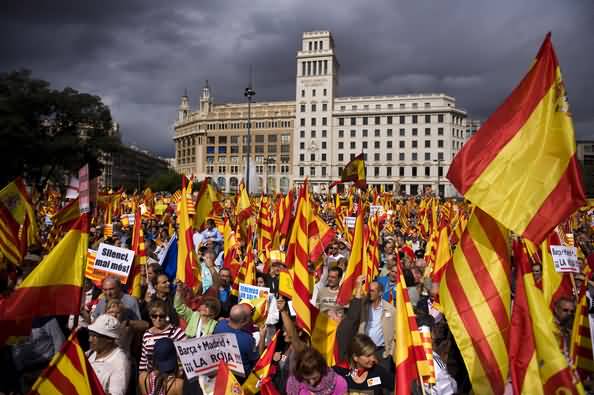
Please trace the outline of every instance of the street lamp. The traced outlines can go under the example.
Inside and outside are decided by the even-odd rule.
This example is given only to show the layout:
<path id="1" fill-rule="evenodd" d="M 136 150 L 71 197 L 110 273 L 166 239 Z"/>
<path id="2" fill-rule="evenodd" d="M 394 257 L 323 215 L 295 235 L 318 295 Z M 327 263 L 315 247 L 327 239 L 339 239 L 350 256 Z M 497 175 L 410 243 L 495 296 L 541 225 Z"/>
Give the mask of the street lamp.
<path id="1" fill-rule="evenodd" d="M 268 166 L 276 163 L 276 159 L 273 157 L 266 157 L 264 160 L 265 171 L 264 174 L 264 192 L 267 196 L 268 194 Z"/>
<path id="2" fill-rule="evenodd" d="M 244 96 L 247 97 L 248 103 L 248 110 L 247 133 L 247 149 L 246 172 L 246 187 L 249 195 L 250 189 L 250 167 L 251 145 L 251 106 L 252 98 L 257 93 L 252 89 L 250 81 L 250 85 L 245 89 Z"/>
<path id="3" fill-rule="evenodd" d="M 433 161 L 435 163 L 437 163 L 437 197 L 440 198 L 440 183 L 441 173 L 440 175 L 441 164 L 443 160 L 442 159 L 438 157 L 438 159 Z"/>

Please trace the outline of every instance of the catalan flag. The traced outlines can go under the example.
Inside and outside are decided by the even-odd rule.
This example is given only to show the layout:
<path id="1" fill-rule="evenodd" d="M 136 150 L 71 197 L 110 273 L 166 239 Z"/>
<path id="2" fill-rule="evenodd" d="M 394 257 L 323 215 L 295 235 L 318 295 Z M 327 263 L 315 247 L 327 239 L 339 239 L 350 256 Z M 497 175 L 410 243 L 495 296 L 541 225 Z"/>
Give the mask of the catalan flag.
<path id="1" fill-rule="evenodd" d="M 366 276 L 366 284 L 368 284 L 379 275 L 379 270 L 380 253 L 379 248 L 379 218 L 376 212 L 375 214 L 369 217 L 368 226 L 368 235 L 366 239 L 366 244 L 364 248 L 365 253 L 364 256 L 363 272 L 362 274 Z"/>
<path id="2" fill-rule="evenodd" d="M 338 293 L 336 303 L 340 305 L 348 305 L 355 290 L 356 279 L 362 274 L 365 253 L 364 246 L 364 208 L 360 206 L 359 212 L 356 218 L 354 234 L 354 239 L 345 274 Z"/>
<path id="3" fill-rule="evenodd" d="M 140 209 L 137 207 L 135 211 L 135 220 L 133 230 L 131 247 L 134 252 L 134 261 L 129 278 L 129 288 L 132 296 L 136 297 L 138 299 L 142 297 L 141 282 L 141 266 L 146 266 L 147 257 L 145 247 L 144 237 Z"/>
<path id="4" fill-rule="evenodd" d="M 554 322 L 552 312 L 548 307 L 541 291 L 537 288 L 532 274 L 528 257 L 521 243 L 516 242 L 513 247 L 517 265 L 516 278 L 517 278 L 512 319 L 512 327 L 510 343 L 510 366 L 512 381 L 512 386 L 515 394 L 585 394 L 581 382 L 577 381 L 565 357 L 560 349 L 553 330 Z"/>
<path id="5" fill-rule="evenodd" d="M 259 359 L 256 363 L 252 371 L 242 386 L 244 393 L 250 395 L 259 393 L 259 388 L 265 383 L 268 383 L 273 386 L 271 382 L 271 377 L 274 373 L 272 364 L 273 362 L 273 358 L 276 348 L 279 331 L 277 331 L 272 338 L 266 349 Z"/>
<path id="6" fill-rule="evenodd" d="M 330 184 L 329 189 L 333 187 L 338 184 L 346 182 L 353 182 L 355 186 L 363 190 L 367 190 L 366 175 L 366 170 L 364 158 L 364 154 L 362 153 L 353 158 L 349 163 L 347 163 L 344 168 L 343 168 L 340 181 L 336 181 Z"/>
<path id="7" fill-rule="evenodd" d="M 178 249 L 176 279 L 183 281 L 188 287 L 196 289 L 201 283 L 201 272 L 198 264 L 193 241 L 193 235 L 192 226 L 189 217 L 187 203 L 187 199 L 181 198 L 179 202 L 178 231 Z M 186 186 L 188 181 L 185 176 L 182 176 L 182 197 L 186 197 Z"/>
<path id="8" fill-rule="evenodd" d="M 241 386 L 226 364 L 221 360 L 218 367 L 217 372 L 214 389 L 214 395 L 243 395 L 244 392 Z"/>
<path id="9" fill-rule="evenodd" d="M 395 329 L 395 349 L 394 360 L 396 367 L 396 395 L 408 395 L 412 393 L 412 384 L 414 380 L 421 378 L 424 371 L 428 371 L 426 358 L 420 333 L 417 326 L 416 317 L 413 309 L 400 265 L 397 265 L 398 275 L 396 284 Z"/>
<path id="10" fill-rule="evenodd" d="M 507 245 L 508 232 L 492 218 L 476 207 L 454 253 L 453 260 L 446 268 L 440 283 L 440 301 L 449 325 L 466 365 L 474 392 L 478 394 L 503 394 L 509 368 L 507 348 L 509 343 L 511 294 L 510 285 L 510 262 Z"/>
<path id="11" fill-rule="evenodd" d="M 567 218 L 586 202 L 576 152 L 575 137 L 562 76 L 549 32 L 545 39 L 530 70 L 511 94 L 454 158 L 447 176 L 453 184 L 464 196 L 507 228 L 539 245 L 555 226 Z"/>
<path id="12" fill-rule="evenodd" d="M 12 216 L 9 210 L 0 201 L 0 254 L 4 256 L 7 260 L 16 265 L 20 264 L 22 261 L 26 252 L 26 247 L 24 251 L 22 240 L 19 236 L 19 232 L 20 226 Z"/>
<path id="13" fill-rule="evenodd" d="M 93 369 L 76 339 L 75 331 L 62 346 L 61 350 L 55 354 L 47 368 L 36 381 L 31 389 L 30 395 L 103 395 L 104 391 Z"/>
<path id="14" fill-rule="evenodd" d="M 223 234 L 224 240 L 223 267 L 230 270 L 233 278 L 235 278 L 239 269 L 240 264 L 238 260 L 238 248 L 239 244 L 237 242 L 235 237 L 235 233 L 232 229 L 228 218 L 224 221 L 224 229 Z"/>
<path id="15" fill-rule="evenodd" d="M 35 268 L 23 281 L 19 287 L 6 299 L 0 303 L 0 320 L 19 320 L 45 316 L 78 314 L 80 310 L 80 301 L 84 269 L 86 262 L 88 238 L 88 218 L 86 214 L 82 214 L 60 242 Z"/>
<path id="16" fill-rule="evenodd" d="M 592 340 L 590 326 L 590 321 L 588 311 L 588 302 L 586 294 L 587 285 L 585 282 L 581 287 L 572 329 L 569 354 L 573 365 L 576 369 L 581 379 L 583 380 L 594 375 L 594 359 L 592 347 Z"/>
<path id="17" fill-rule="evenodd" d="M 432 274 L 432 278 L 433 282 L 438 283 L 441 281 L 441 278 L 445 269 L 452 259 L 451 248 L 448 235 L 447 226 L 443 226 L 439 232 L 439 240 L 438 240 L 436 256 L 433 270 Z"/>
<path id="18" fill-rule="evenodd" d="M 272 235 L 273 231 L 272 226 L 272 218 L 269 199 L 267 197 L 263 197 L 260 202 L 260 208 L 258 212 L 258 217 L 256 222 L 258 234 L 257 244 L 257 248 L 260 260 L 263 262 L 263 272 L 268 273 L 270 269 L 270 251 L 272 247 Z"/>

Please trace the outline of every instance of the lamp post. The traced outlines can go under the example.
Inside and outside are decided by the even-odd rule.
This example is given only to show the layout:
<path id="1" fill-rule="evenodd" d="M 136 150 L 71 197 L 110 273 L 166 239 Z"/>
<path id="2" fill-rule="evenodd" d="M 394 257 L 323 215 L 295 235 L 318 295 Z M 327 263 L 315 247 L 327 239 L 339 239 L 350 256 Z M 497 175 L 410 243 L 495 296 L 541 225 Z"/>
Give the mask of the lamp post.
<path id="1" fill-rule="evenodd" d="M 250 189 L 250 168 L 251 146 L 251 106 L 252 98 L 257 93 L 252 89 L 251 84 L 245 89 L 244 96 L 247 97 L 248 103 L 248 110 L 247 133 L 247 149 L 246 172 L 246 187 L 249 195 Z"/>
<path id="2" fill-rule="evenodd" d="M 265 195 L 268 195 L 268 166 L 272 164 L 275 164 L 276 162 L 275 158 L 271 157 L 266 157 L 264 160 L 265 171 L 264 174 L 264 191 Z"/>
<path id="3" fill-rule="evenodd" d="M 437 192 L 436 194 L 438 198 L 441 198 L 440 193 L 440 181 L 441 177 L 440 172 L 441 167 L 442 159 L 438 157 L 438 159 L 433 161 L 433 162 L 437 163 Z"/>

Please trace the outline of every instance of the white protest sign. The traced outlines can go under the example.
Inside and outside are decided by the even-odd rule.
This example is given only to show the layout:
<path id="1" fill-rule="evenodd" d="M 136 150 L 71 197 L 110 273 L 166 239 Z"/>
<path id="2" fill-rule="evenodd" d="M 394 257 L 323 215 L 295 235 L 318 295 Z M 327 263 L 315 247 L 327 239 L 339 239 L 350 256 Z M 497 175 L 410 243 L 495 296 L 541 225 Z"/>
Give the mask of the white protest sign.
<path id="1" fill-rule="evenodd" d="M 235 334 L 227 333 L 218 334 L 174 342 L 176 350 L 187 378 L 191 379 L 199 375 L 203 376 L 216 372 L 220 361 L 223 360 L 234 373 L 245 376 L 244 368 L 242 362 L 240 351 L 238 346 Z"/>
<path id="2" fill-rule="evenodd" d="M 354 228 L 355 226 L 356 221 L 356 217 L 345 217 L 345 221 L 348 228 Z"/>
<path id="3" fill-rule="evenodd" d="M 261 287 L 240 283 L 239 286 L 239 300 L 246 300 L 244 299 L 251 300 L 256 299 L 260 297 L 267 296 L 270 294 L 270 289 L 266 287 Z"/>
<path id="4" fill-rule="evenodd" d="M 89 169 L 88 164 L 79 169 L 79 204 L 79 213 L 86 213 L 90 212 L 90 195 L 89 188 L 90 190 L 89 179 Z"/>
<path id="5" fill-rule="evenodd" d="M 383 214 L 383 206 L 379 205 L 370 205 L 370 214 L 371 216 L 375 214 L 376 212 L 379 215 Z"/>
<path id="6" fill-rule="evenodd" d="M 577 258 L 577 249 L 574 247 L 563 246 L 557 245 L 551 245 L 550 248 L 556 271 L 559 272 L 573 272 L 578 273 L 581 271 L 579 262 Z"/>
<path id="7" fill-rule="evenodd" d="M 103 243 L 101 243 L 98 248 L 94 264 L 94 268 L 113 274 L 121 278 L 129 275 L 134 256 L 134 251 L 118 247 Z"/>

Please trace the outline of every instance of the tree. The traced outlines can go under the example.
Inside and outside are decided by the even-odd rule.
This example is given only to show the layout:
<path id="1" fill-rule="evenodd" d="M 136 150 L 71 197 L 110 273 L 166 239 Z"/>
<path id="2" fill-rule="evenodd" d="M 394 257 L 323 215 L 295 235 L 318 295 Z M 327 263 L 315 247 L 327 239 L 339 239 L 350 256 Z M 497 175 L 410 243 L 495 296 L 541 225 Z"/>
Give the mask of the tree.
<path id="1" fill-rule="evenodd" d="M 156 174 L 147 181 L 147 186 L 151 188 L 152 191 L 158 192 L 167 191 L 173 193 L 182 187 L 181 182 L 182 176 L 174 170 L 168 169 L 167 171 L 161 172 Z"/>
<path id="2" fill-rule="evenodd" d="M 101 102 L 100 97 L 80 92 L 68 87 L 60 91 L 51 88 L 47 81 L 32 78 L 30 70 L 22 70 L 6 73 L 0 73 L 0 148 L 0 159 L 2 167 L 0 174 L 0 187 L 18 176 L 23 176 L 39 187 L 43 187 L 48 180 L 63 181 L 63 175 L 75 172 L 86 163 L 90 165 L 91 177 L 99 176 L 101 169 L 100 159 L 103 152 L 116 152 L 121 145 L 119 135 L 115 133 L 109 108 Z"/>

